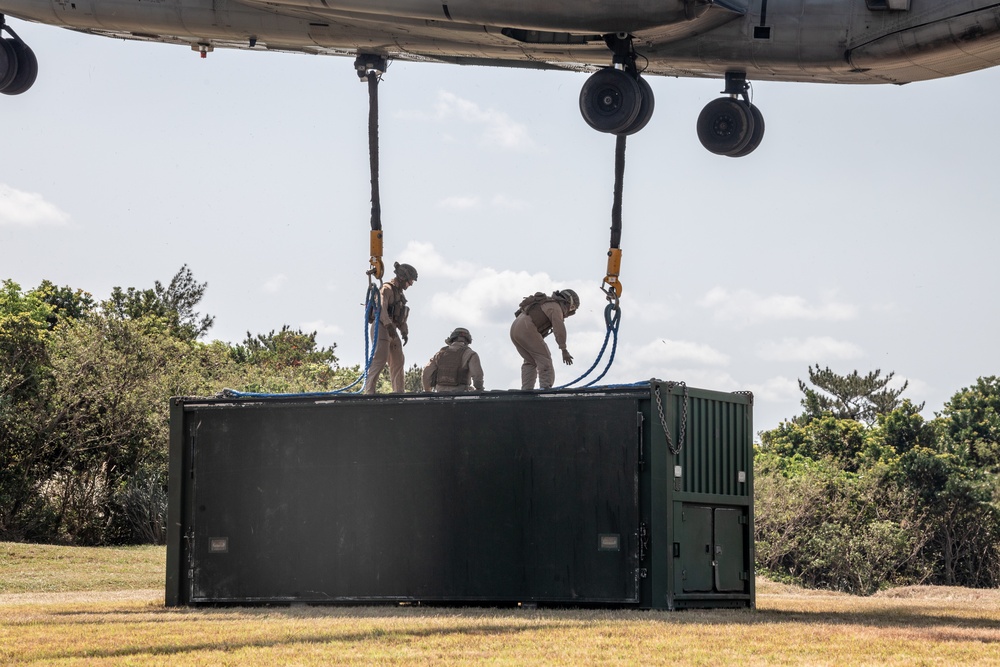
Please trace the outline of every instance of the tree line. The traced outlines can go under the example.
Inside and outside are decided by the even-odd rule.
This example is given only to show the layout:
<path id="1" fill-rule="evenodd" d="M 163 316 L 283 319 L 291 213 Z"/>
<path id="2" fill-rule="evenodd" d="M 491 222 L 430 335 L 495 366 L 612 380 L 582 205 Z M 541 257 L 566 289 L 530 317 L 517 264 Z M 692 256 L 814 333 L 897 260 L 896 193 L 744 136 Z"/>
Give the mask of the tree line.
<path id="1" fill-rule="evenodd" d="M 907 386 L 889 388 L 894 373 L 839 374 L 818 365 L 809 368 L 809 383 L 801 381 L 803 413 L 761 434 L 755 453 L 755 534 L 757 566 L 770 576 L 793 583 L 862 594 L 897 585 L 922 584 L 997 587 L 1000 580 L 1000 377 L 984 377 L 953 395 L 931 421 L 919 415 L 923 407 L 901 397 Z"/>
<path id="2" fill-rule="evenodd" d="M 0 539 L 91 545 L 164 542 L 165 530 L 169 396 L 212 396 L 227 388 L 253 392 L 276 393 L 334 390 L 352 383 L 360 375 L 360 367 L 340 368 L 334 347 L 318 346 L 315 334 L 286 326 L 263 334 L 248 334 L 241 343 L 202 342 L 214 319 L 196 311 L 207 285 L 197 282 L 185 264 L 166 286 L 157 281 L 150 289 L 114 288 L 108 299 L 98 302 L 87 292 L 46 282 L 28 291 L 9 279 L 0 284 Z"/>
<path id="3" fill-rule="evenodd" d="M 114 288 L 107 300 L 97 301 L 85 291 L 47 282 L 27 291 L 9 279 L 0 284 L 0 539 L 88 545 L 163 543 L 165 536 L 169 396 L 213 396 L 225 388 L 266 393 L 331 391 L 352 384 L 362 372 L 358 366 L 341 367 L 333 346 L 318 346 L 315 334 L 285 326 L 267 333 L 250 334 L 239 344 L 203 340 L 214 319 L 196 311 L 207 285 L 196 281 L 185 264 L 166 286 L 157 281 L 150 289 Z M 818 365 L 810 368 L 808 382 L 800 381 L 803 413 L 760 435 L 755 451 L 755 544 L 758 570 L 778 579 L 810 586 L 867 594 L 888 586 L 921 583 L 992 587 L 1000 585 L 1000 378 L 984 377 L 956 393 L 930 421 L 921 417 L 922 406 L 902 397 L 908 385 L 892 388 L 893 373 L 839 374 Z M 414 364 L 406 373 L 407 391 L 420 391 L 420 368 Z"/>

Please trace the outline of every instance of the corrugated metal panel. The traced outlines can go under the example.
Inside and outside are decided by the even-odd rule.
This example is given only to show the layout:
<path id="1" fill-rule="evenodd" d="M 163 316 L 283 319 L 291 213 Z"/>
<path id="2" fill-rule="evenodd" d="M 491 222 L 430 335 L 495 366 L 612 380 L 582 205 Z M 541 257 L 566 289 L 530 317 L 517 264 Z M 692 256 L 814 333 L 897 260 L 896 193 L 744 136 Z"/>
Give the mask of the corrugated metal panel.
<path id="1" fill-rule="evenodd" d="M 689 388 L 681 384 L 663 383 L 659 388 L 666 425 L 670 432 L 667 441 L 668 449 L 672 443 L 674 466 L 680 466 L 680 471 L 675 470 L 673 476 L 681 481 L 678 490 L 689 493 L 745 497 L 751 493 L 749 478 L 752 473 L 752 440 L 751 397 L 745 393 L 731 394 Z"/>

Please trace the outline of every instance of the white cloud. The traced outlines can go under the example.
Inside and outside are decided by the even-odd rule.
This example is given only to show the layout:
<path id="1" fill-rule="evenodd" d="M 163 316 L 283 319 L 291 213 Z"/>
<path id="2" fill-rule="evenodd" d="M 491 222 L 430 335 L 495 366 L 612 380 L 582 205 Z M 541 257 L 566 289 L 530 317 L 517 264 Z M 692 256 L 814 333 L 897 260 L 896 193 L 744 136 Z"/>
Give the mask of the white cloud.
<path id="1" fill-rule="evenodd" d="M 729 373 L 718 367 L 728 363 L 728 357 L 706 345 L 681 341 L 657 340 L 639 346 L 627 343 L 620 344 L 616 352 L 613 365 L 601 383 L 630 383 L 655 377 L 663 380 L 682 381 L 693 387 L 710 387 L 722 390 L 735 390 L 740 388 Z M 573 368 L 580 366 L 579 375 L 596 359 L 606 332 L 594 330 L 583 333 L 574 329 L 571 333 L 569 346 L 577 361 Z M 591 379 L 604 368 L 610 354 L 610 347 L 595 372 L 587 379 Z"/>
<path id="2" fill-rule="evenodd" d="M 454 94 L 446 91 L 439 91 L 433 114 L 410 111 L 397 114 L 398 116 L 421 120 L 459 122 L 481 128 L 480 142 L 484 145 L 509 150 L 525 150 L 533 147 L 534 143 L 530 137 L 526 126 L 511 119 L 506 113 L 493 109 L 484 109 L 474 102 L 461 98 Z"/>
<path id="3" fill-rule="evenodd" d="M 544 273 L 530 274 L 526 272 L 500 271 L 490 268 L 478 268 L 462 287 L 450 292 L 440 292 L 433 295 L 431 301 L 432 313 L 450 321 L 466 322 L 469 327 L 488 323 L 509 322 L 517 305 L 525 295 L 540 291 L 548 292 L 555 288 L 550 277 Z"/>
<path id="4" fill-rule="evenodd" d="M 288 281 L 288 277 L 284 274 L 276 274 L 268 279 L 263 285 L 262 288 L 265 293 L 272 294 L 278 293 Z"/>
<path id="5" fill-rule="evenodd" d="M 462 211 L 482 209 L 484 205 L 484 199 L 475 195 L 456 195 L 447 197 L 439 201 L 437 205 L 440 208 Z M 488 204 L 494 208 L 510 211 L 520 211 L 530 208 L 527 202 L 501 194 L 497 194 L 488 199 Z"/>
<path id="6" fill-rule="evenodd" d="M 755 400 L 774 402 L 781 402 L 796 401 L 800 399 L 801 395 L 797 379 L 790 379 L 783 376 L 769 378 L 762 383 L 753 383 L 747 388 L 754 394 Z"/>
<path id="7" fill-rule="evenodd" d="M 897 374 L 889 384 L 890 387 L 897 389 L 903 386 L 904 381 L 908 383 L 907 387 L 901 396 L 903 399 L 908 398 L 915 403 L 920 403 L 923 397 L 927 395 L 932 389 L 931 385 L 927 382 L 918 378 L 906 378 Z M 925 412 L 927 412 L 925 405 Z"/>
<path id="8" fill-rule="evenodd" d="M 835 321 L 849 320 L 857 317 L 858 309 L 853 305 L 841 302 L 834 301 L 832 295 L 819 304 L 811 304 L 803 297 L 787 295 L 776 295 L 762 296 L 748 290 L 729 291 L 721 287 L 714 287 L 698 303 L 703 307 L 713 310 L 715 320 L 747 324 L 765 321 L 786 320 Z"/>
<path id="9" fill-rule="evenodd" d="M 48 202 L 39 194 L 20 191 L 4 184 L 0 184 L 0 227 L 5 226 L 35 227 L 48 226 L 64 226 L 70 222 L 70 216 L 53 204 Z"/>
<path id="10" fill-rule="evenodd" d="M 343 328 L 339 325 L 327 323 L 323 320 L 315 320 L 317 321 L 304 322 L 301 326 L 302 330 L 308 333 L 315 331 L 319 337 L 339 336 L 344 333 Z"/>
<path id="11" fill-rule="evenodd" d="M 524 210 L 528 208 L 528 203 L 522 200 L 514 199 L 502 194 L 496 194 L 491 200 L 491 204 L 495 207 L 510 210 Z"/>
<path id="12" fill-rule="evenodd" d="M 457 210 L 467 210 L 478 209 L 481 205 L 481 201 L 478 196 L 450 196 L 438 202 L 438 207 L 443 208 Z"/>
<path id="13" fill-rule="evenodd" d="M 830 337 L 809 337 L 804 339 L 794 338 L 785 338 L 779 341 L 766 341 L 761 344 L 758 353 L 759 358 L 769 361 L 804 361 L 808 363 L 825 363 L 831 359 L 855 359 L 863 356 L 863 352 L 860 347 L 850 342 L 840 341 Z"/>
<path id="14" fill-rule="evenodd" d="M 463 261 L 450 262 L 438 253 L 432 243 L 411 241 L 399 255 L 399 262 L 411 264 L 421 277 L 439 277 L 451 279 L 467 279 L 477 272 L 478 268 L 474 264 Z M 394 267 L 393 263 L 388 263 L 385 268 L 384 281 L 392 278 L 394 274 Z"/>
<path id="15" fill-rule="evenodd" d="M 667 303 L 646 300 L 640 297 L 633 298 L 627 289 L 630 285 L 626 284 L 621 301 L 622 310 L 627 316 L 629 323 L 639 322 L 649 325 L 663 326 L 665 322 L 677 319 L 676 309 Z"/>
<path id="16" fill-rule="evenodd" d="M 712 366 L 723 366 L 729 364 L 729 356 L 705 344 L 686 341 L 677 341 L 665 339 L 658 339 L 634 350 L 630 350 L 628 355 L 642 362 L 642 364 L 650 366 L 672 364 L 688 364 L 693 363 Z"/>
<path id="17" fill-rule="evenodd" d="M 680 367 L 672 368 L 653 368 L 651 373 L 647 366 L 645 375 L 655 377 L 662 380 L 677 382 L 684 382 L 688 387 L 707 388 L 718 391 L 730 392 L 746 389 L 727 372 L 721 369 Z"/>

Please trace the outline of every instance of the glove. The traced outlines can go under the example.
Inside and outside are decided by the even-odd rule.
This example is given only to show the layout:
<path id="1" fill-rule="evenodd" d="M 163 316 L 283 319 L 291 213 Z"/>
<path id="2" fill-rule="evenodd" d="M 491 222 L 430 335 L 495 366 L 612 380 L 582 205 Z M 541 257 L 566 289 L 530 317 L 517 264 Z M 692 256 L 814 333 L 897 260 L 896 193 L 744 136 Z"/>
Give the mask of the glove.
<path id="1" fill-rule="evenodd" d="M 568 365 L 572 365 L 573 361 L 573 356 L 569 353 L 567 349 L 562 349 L 562 356 L 564 364 Z"/>
<path id="2" fill-rule="evenodd" d="M 404 347 L 408 341 L 408 327 L 404 325 L 398 329 L 403 342 Z"/>

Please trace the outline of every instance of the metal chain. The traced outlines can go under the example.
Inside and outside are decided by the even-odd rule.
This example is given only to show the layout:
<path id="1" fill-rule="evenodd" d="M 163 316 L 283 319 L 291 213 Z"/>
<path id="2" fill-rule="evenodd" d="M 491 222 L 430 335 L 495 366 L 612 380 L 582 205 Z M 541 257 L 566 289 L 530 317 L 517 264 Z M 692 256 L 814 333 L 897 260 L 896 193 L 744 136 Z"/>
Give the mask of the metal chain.
<path id="1" fill-rule="evenodd" d="M 679 454 L 682 447 L 686 440 L 686 426 L 688 419 L 688 411 L 689 395 L 686 383 L 682 382 L 678 383 L 683 387 L 683 396 L 682 413 L 678 448 L 675 454 Z"/>
<path id="2" fill-rule="evenodd" d="M 673 441 L 670 430 L 667 425 L 659 388 L 659 384 L 655 385 L 654 394 L 656 401 L 659 419 L 667 441 L 669 451 L 675 455 L 679 455 L 683 447 L 686 436 L 686 425 L 688 413 L 688 407 L 689 395 L 686 383 L 682 381 L 678 383 L 670 382 L 665 383 L 669 392 L 678 385 L 683 387 L 683 396 L 682 413 L 679 437 L 676 447 Z"/>

